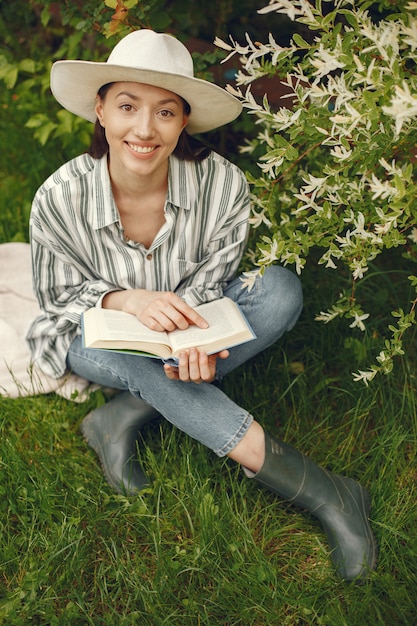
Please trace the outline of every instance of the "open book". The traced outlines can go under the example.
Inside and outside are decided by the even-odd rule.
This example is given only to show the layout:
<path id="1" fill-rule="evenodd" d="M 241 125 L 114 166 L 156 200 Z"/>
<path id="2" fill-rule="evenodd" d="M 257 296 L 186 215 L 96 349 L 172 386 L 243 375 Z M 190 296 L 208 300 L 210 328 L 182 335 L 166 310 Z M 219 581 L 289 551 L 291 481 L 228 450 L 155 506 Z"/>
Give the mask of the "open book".
<path id="1" fill-rule="evenodd" d="M 133 352 L 149 356 L 155 356 L 163 359 L 178 358 L 181 351 L 187 350 L 194 347 L 205 351 L 209 354 L 215 353 L 238 344 L 254 339 L 255 335 L 238 306 L 233 300 L 226 297 L 197 306 L 196 309 L 209 325 L 208 329 L 201 329 L 194 325 L 190 325 L 187 329 L 168 332 L 153 331 L 139 321 L 134 315 L 110 309 L 92 308 L 83 313 L 83 346 L 89 348 L 104 349 Z"/>

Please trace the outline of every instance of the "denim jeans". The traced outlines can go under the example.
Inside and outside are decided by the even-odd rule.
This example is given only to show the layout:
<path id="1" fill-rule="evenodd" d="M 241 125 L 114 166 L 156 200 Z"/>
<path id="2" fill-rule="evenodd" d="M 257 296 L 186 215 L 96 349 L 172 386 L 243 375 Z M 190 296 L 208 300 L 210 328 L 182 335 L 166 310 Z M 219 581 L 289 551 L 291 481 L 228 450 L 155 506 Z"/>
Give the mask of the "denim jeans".
<path id="1" fill-rule="evenodd" d="M 164 372 L 162 362 L 158 359 L 107 351 L 83 348 L 81 338 L 77 337 L 71 344 L 67 358 L 68 368 L 81 377 L 103 386 L 129 391 L 153 407 L 172 424 L 211 449 L 220 457 L 230 453 L 243 437 L 253 420 L 252 415 L 234 402 L 216 385 L 209 383 L 197 383 L 168 380 Z M 230 349 L 230 356 L 225 360 L 217 360 L 217 373 L 220 378 L 275 342 L 296 323 L 302 308 L 302 294 L 299 279 L 287 269 L 277 266 L 268 267 L 263 276 L 257 277 L 252 290 L 243 289 L 239 278 L 233 279 L 223 293 L 238 303 L 256 334 L 257 339 Z"/>

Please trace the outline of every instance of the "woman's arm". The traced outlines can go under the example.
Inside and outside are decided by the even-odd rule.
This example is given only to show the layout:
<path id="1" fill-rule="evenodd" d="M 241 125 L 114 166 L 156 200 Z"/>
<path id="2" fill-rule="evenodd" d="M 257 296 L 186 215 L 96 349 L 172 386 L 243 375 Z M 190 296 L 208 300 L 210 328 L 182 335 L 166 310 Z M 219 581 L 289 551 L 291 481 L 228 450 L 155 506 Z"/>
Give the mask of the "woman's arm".
<path id="1" fill-rule="evenodd" d="M 45 373 L 55 378 L 63 376 L 66 370 L 66 356 L 70 345 L 75 336 L 80 333 L 81 316 L 84 311 L 94 306 L 105 293 L 115 287 L 103 280 L 85 276 L 81 270 L 65 259 L 64 255 L 57 244 L 53 246 L 37 239 L 32 230 L 31 237 L 33 287 L 42 313 L 32 322 L 26 336 L 33 360 Z"/>

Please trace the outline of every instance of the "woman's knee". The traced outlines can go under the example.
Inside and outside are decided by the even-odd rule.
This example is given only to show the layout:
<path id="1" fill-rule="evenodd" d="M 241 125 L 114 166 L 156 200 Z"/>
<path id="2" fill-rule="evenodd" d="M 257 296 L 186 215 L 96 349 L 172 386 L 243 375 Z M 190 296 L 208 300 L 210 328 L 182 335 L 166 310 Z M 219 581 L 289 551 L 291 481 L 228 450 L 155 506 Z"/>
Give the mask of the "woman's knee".
<path id="1" fill-rule="evenodd" d="M 301 312 L 303 304 L 303 298 L 301 282 L 297 275 L 286 268 L 275 265 L 266 268 L 261 280 L 262 282 L 262 294 L 265 304 L 271 312 L 276 312 L 276 314 L 283 315 L 289 319 L 289 328 L 293 327 Z"/>

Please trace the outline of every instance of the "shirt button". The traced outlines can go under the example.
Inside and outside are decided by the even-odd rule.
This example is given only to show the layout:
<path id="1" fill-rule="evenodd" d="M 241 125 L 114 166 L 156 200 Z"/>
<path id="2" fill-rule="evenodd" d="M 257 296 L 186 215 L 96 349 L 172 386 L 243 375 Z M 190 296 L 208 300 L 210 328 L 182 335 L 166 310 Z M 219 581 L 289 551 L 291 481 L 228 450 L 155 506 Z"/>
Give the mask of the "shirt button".
<path id="1" fill-rule="evenodd" d="M 148 261 L 152 260 L 152 256 L 153 257 L 152 253 L 148 253 L 146 256 L 146 258 Z"/>

